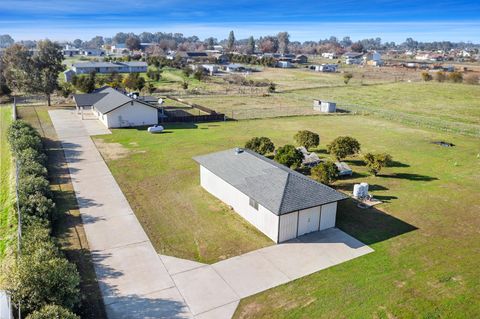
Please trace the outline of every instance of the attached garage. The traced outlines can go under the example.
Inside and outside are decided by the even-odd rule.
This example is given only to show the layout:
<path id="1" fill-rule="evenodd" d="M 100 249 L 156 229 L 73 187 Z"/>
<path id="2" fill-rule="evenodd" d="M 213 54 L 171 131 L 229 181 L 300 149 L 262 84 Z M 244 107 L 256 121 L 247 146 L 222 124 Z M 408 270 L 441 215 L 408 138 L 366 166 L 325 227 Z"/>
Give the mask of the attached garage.
<path id="1" fill-rule="evenodd" d="M 345 199 L 346 196 L 325 185 L 317 182 L 303 175 L 258 154 L 249 150 L 237 149 L 232 149 L 200 156 L 194 158 L 200 165 L 200 184 L 207 191 L 231 207 L 240 215 L 274 241 L 278 243 L 292 239 L 305 234 L 335 227 L 337 201 Z"/>

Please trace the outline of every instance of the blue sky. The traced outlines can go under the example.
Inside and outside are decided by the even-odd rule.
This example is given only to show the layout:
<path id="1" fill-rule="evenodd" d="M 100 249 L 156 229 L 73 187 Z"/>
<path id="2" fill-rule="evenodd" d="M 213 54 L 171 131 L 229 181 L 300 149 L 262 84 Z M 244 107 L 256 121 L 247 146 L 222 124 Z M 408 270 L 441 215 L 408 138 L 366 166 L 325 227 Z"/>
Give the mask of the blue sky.
<path id="1" fill-rule="evenodd" d="M 226 38 L 230 30 L 234 30 L 237 38 L 274 34 L 280 31 L 289 31 L 292 40 L 302 41 L 323 39 L 333 35 L 340 38 L 349 35 L 354 39 L 380 37 L 385 41 L 402 42 L 408 37 L 424 41 L 436 41 L 443 40 L 480 42 L 480 1 L 459 1 L 439 0 L 435 1 L 389 0 L 378 1 L 324 0 L 302 1 L 252 1 L 232 0 L 228 1 L 178 0 L 114 0 L 0 0 L 0 34 L 10 33 L 16 40 L 49 38 L 55 40 L 89 39 L 96 35 L 112 36 L 117 32 L 138 32 L 147 31 L 178 32 L 188 35 L 197 35 L 202 39 L 211 36 L 221 39 Z"/>

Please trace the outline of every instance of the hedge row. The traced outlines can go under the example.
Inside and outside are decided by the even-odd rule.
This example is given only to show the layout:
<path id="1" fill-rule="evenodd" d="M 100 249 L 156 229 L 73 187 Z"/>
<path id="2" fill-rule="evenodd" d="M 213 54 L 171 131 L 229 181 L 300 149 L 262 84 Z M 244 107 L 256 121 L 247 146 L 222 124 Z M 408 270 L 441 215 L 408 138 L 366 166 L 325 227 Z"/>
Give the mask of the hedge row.
<path id="1" fill-rule="evenodd" d="M 6 285 L 15 305 L 20 306 L 23 315 L 30 319 L 39 318 L 79 318 L 71 312 L 80 303 L 80 293 L 79 288 L 80 278 L 75 265 L 69 262 L 62 254 L 55 240 L 51 235 L 51 224 L 55 219 L 55 208 L 51 195 L 49 182 L 47 178 L 46 159 L 41 138 L 36 130 L 24 121 L 15 121 L 8 129 L 8 139 L 19 170 L 18 189 L 18 202 L 22 219 L 22 234 L 21 251 L 6 267 Z"/>

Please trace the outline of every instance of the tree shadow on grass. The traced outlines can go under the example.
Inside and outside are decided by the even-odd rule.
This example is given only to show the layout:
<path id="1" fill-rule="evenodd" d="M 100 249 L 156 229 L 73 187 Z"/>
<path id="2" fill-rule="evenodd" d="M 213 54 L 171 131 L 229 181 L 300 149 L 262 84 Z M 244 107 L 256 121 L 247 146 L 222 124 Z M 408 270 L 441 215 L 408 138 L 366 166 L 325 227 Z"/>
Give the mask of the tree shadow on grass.
<path id="1" fill-rule="evenodd" d="M 339 201 L 337 213 L 337 227 L 366 244 L 369 245 L 384 241 L 389 239 L 418 229 L 418 228 L 395 217 L 379 210 L 374 207 L 363 209 L 357 207 L 357 201 L 353 199 L 348 199 L 340 202 Z"/>
<path id="2" fill-rule="evenodd" d="M 438 180 L 438 178 L 425 175 L 408 173 L 396 173 L 392 175 L 377 175 L 377 177 L 386 178 L 406 179 L 408 180 L 415 181 L 431 181 Z"/>

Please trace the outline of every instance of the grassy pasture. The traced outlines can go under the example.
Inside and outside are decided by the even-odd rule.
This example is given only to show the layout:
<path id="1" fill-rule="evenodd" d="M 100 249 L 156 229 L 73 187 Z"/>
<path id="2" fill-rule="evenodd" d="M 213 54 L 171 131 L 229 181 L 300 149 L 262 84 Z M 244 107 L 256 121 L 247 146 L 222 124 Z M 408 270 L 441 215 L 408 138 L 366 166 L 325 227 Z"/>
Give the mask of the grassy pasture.
<path id="1" fill-rule="evenodd" d="M 114 130 L 112 135 L 95 137 L 97 143 L 119 145 L 130 152 L 127 156 L 106 161 L 158 252 L 206 262 L 211 262 L 270 244 L 266 238 L 247 225 L 219 201 L 200 188 L 198 178 L 198 167 L 190 157 L 197 155 L 241 145 L 251 136 L 270 136 L 277 146 L 293 142 L 292 137 L 298 129 L 308 129 L 321 133 L 321 145 L 318 152 L 325 157 L 325 145 L 338 135 L 351 135 L 359 138 L 363 151 L 390 152 L 396 161 L 395 165 L 386 169 L 377 177 L 370 176 L 358 157 L 348 161 L 356 173 L 353 178 L 339 180 L 335 186 L 350 193 L 353 183 L 365 181 L 371 185 L 372 193 L 385 202 L 376 210 L 359 210 L 349 201 L 339 207 L 337 226 L 374 248 L 374 253 L 243 300 L 235 318 L 278 318 L 399 317 L 403 318 L 474 317 L 480 313 L 480 306 L 476 300 L 480 281 L 477 264 L 480 260 L 478 252 L 480 199 L 475 195 L 479 178 L 479 143 L 475 138 L 411 128 L 392 122 L 361 116 L 337 117 L 299 117 L 192 125 L 168 125 L 166 134 L 154 135 L 135 129 Z M 432 144 L 433 140 L 446 140 L 457 145 L 452 148 L 445 148 Z"/>

